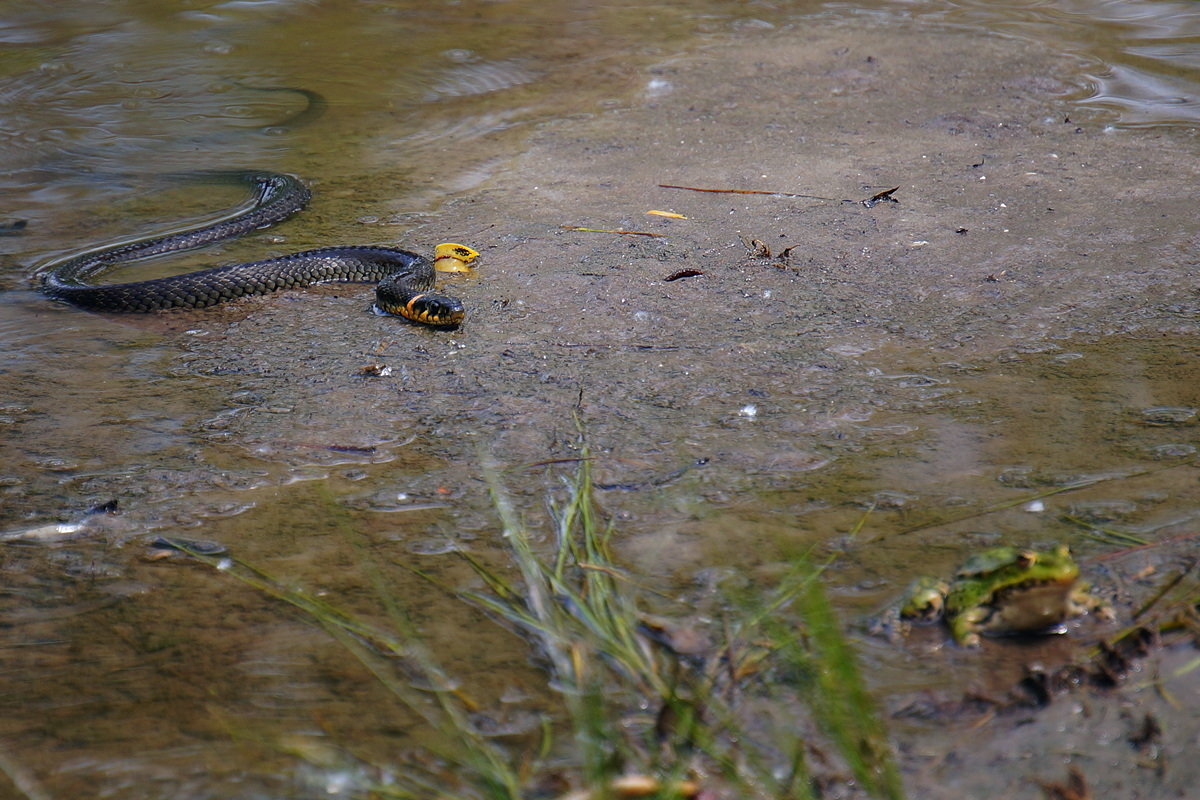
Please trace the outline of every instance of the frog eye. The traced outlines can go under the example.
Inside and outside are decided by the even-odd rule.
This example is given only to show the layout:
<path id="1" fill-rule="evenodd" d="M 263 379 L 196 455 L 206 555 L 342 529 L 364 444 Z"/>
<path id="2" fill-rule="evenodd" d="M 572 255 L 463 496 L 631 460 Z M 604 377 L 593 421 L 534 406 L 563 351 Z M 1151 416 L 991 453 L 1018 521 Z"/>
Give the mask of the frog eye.
<path id="1" fill-rule="evenodd" d="M 1019 551 L 1016 557 L 1016 562 L 1019 567 L 1024 568 L 1030 567 L 1037 562 L 1037 552 L 1030 550 Z"/>

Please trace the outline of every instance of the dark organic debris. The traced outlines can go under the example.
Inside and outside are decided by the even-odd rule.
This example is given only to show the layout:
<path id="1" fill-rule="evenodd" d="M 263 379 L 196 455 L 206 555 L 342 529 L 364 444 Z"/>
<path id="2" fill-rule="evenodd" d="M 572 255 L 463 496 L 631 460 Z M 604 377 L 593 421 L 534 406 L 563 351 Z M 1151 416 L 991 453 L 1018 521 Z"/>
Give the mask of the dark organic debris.
<path id="1" fill-rule="evenodd" d="M 1130 744 L 1140 751 L 1147 751 L 1155 747 L 1161 741 L 1163 732 L 1157 717 L 1150 713 L 1146 713 L 1137 729 L 1129 738 Z"/>
<path id="2" fill-rule="evenodd" d="M 785 264 L 789 262 L 792 251 L 799 245 L 792 245 L 779 252 L 776 258 L 778 262 Z"/>
<path id="3" fill-rule="evenodd" d="M 756 258 L 771 258 L 771 251 L 769 246 L 759 239 L 754 239 L 746 240 L 745 237 L 740 237 L 752 256 Z"/>
<path id="4" fill-rule="evenodd" d="M 871 208 L 882 202 L 899 203 L 892 195 L 899 190 L 900 186 L 896 187 L 880 192 L 865 200 L 861 201 L 862 205 L 867 208 Z"/>
<path id="5" fill-rule="evenodd" d="M 118 500 L 114 498 L 103 503 L 95 505 L 86 511 L 87 515 L 100 514 L 114 514 L 119 512 L 119 504 Z"/>
<path id="6" fill-rule="evenodd" d="M 747 239 L 744 237 L 739 237 L 753 258 L 771 259 L 773 255 L 772 251 L 769 245 L 758 239 Z M 785 248 L 774 255 L 776 266 L 783 266 L 789 263 L 791 254 L 799 245 L 792 245 Z"/>
<path id="7" fill-rule="evenodd" d="M 6 220 L 0 220 L 0 236 L 7 236 L 18 235 L 24 232 L 27 226 L 27 220 L 21 219 L 8 219 Z"/>
<path id="8" fill-rule="evenodd" d="M 1093 796 L 1082 773 L 1076 766 L 1072 765 L 1069 769 L 1066 783 L 1059 783 L 1038 781 L 1043 791 L 1046 800 L 1092 800 Z"/>
<path id="9" fill-rule="evenodd" d="M 357 371 L 357 375 L 368 377 L 386 377 L 390 375 L 392 371 L 391 367 L 381 363 L 368 363 L 359 367 Z"/>
<path id="10" fill-rule="evenodd" d="M 1047 707 L 1060 695 L 1087 687 L 1102 691 L 1119 687 L 1136 667 L 1136 662 L 1148 656 L 1152 649 L 1163 646 L 1163 631 L 1158 627 L 1136 626 L 1100 642 L 1088 658 L 1077 663 L 1067 663 L 1051 668 L 1028 665 L 1022 678 L 1009 690 L 996 693 L 971 692 L 961 697 L 936 699 L 922 697 L 894 711 L 894 717 L 924 719 L 956 718 L 975 713 L 983 713 L 985 718 L 1017 710 Z M 1129 738 L 1134 747 L 1151 749 L 1158 735 L 1151 719 Z M 1178 642 L 1185 637 L 1174 636 L 1171 641 Z"/>
<path id="11" fill-rule="evenodd" d="M 694 269 L 681 269 L 663 278 L 663 282 L 670 282 L 685 278 L 705 275 L 702 270 Z"/>
<path id="12" fill-rule="evenodd" d="M 1050 704 L 1055 695 L 1084 686 L 1090 686 L 1101 689 L 1119 687 L 1134 666 L 1134 662 L 1149 655 L 1151 647 L 1161 644 L 1158 633 L 1146 627 L 1136 627 L 1110 641 L 1100 641 L 1090 661 L 1080 664 L 1068 664 L 1053 670 L 1046 670 L 1039 667 L 1029 667 L 1013 695 L 1007 702 L 999 703 L 1001 707 L 1032 705 L 1042 707 Z M 1019 696 L 1024 695 L 1024 702 Z"/>

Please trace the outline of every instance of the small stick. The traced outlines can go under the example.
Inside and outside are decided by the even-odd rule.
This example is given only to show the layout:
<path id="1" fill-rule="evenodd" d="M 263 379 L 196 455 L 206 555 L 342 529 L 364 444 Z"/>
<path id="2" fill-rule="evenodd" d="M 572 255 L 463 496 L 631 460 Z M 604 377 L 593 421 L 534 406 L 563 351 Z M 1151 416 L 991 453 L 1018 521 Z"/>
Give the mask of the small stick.
<path id="1" fill-rule="evenodd" d="M 659 188 L 674 189 L 710 193 L 750 194 L 761 195 L 769 195 L 800 198 L 815 199 L 836 202 L 848 202 L 830 198 L 805 194 L 776 191 L 732 189 L 718 189 L 666 184 L 658 184 Z"/>
<path id="2" fill-rule="evenodd" d="M 560 229 L 575 231 L 605 233 L 654 237 L 665 237 L 665 234 L 646 232 L 632 231 L 620 229 L 600 229 L 567 225 L 560 225 Z"/>

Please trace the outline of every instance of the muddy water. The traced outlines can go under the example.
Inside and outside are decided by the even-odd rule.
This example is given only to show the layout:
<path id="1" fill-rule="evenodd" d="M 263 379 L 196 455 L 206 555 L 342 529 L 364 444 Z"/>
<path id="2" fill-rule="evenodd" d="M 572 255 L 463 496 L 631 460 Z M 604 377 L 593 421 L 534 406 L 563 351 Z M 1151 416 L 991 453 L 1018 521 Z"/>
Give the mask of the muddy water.
<path id="1" fill-rule="evenodd" d="M 521 734 L 549 700 L 524 648 L 402 568 L 414 564 L 454 586 L 470 582 L 453 549 L 504 564 L 477 466 L 481 448 L 514 467 L 508 478 L 534 525 L 562 466 L 522 466 L 577 455 L 576 406 L 595 450 L 600 503 L 620 524 L 624 556 L 680 594 L 699 593 L 715 579 L 770 581 L 797 551 L 834 547 L 841 553 L 829 583 L 854 629 L 918 570 L 949 569 L 970 549 L 999 541 L 1074 546 L 1090 578 L 1128 612 L 1180 554 L 1120 555 L 1064 515 L 1166 541 L 1193 530 L 1196 510 L 1195 228 L 1186 212 L 1193 189 L 1196 11 L 1176 4 L 901 4 L 813 9 L 756 5 L 382 4 L 276 2 L 164 10 L 157 4 L 15 11 L 4 18 L 4 218 L 25 220 L 21 234 L 1 237 L 0 529 L 25 541 L 7 543 L 1 743 L 6 773 L 30 795 L 292 797 L 357 786 L 422 730 L 322 633 L 261 596 L 198 567 L 142 560 L 146 538 L 163 533 L 217 540 L 248 561 L 376 619 L 380 594 L 393 597 L 506 730 Z M 138 268 L 140 276 L 335 242 L 473 243 L 485 251 L 483 271 L 451 284 L 473 309 L 468 324 L 453 334 L 419 330 L 365 313 L 370 290 L 348 286 L 273 297 L 208 312 L 113 319 L 46 302 L 26 288 L 35 265 L 80 246 L 212 212 L 242 199 L 230 188 L 180 189 L 160 174 L 217 165 L 283 169 L 312 181 L 317 200 L 298 220 L 195 258 Z M 913 720 L 914 696 L 1007 684 L 1029 658 L 1070 658 L 1070 637 L 967 655 L 924 630 L 904 646 L 860 636 L 872 680 L 900 720 Z M 954 764 L 1023 757 L 1004 729 L 984 727 L 968 750 L 940 738 L 941 721 L 896 724 L 907 746 L 941 756 L 908 764 L 916 796 L 987 795 L 1040 770 L 955 770 Z M 654 182 L 688 182 L 860 198 L 903 181 L 900 207 L 664 194 Z M 790 263 L 750 256 L 738 236 L 803 247 Z M 563 234 L 562 223 L 663 233 L 662 238 Z M 1094 731 L 1070 716 L 1038 729 L 1049 752 L 1090 747 L 1052 737 L 1053 724 Z M 1090 750 L 1120 765 L 1133 757 L 1109 708 L 1111 750 Z M 990 507 L 1089 480 L 1034 510 Z M 691 216 L 691 228 L 642 215 L 667 205 Z M 929 47 L 943 55 L 936 68 L 913 56 Z M 665 282 L 686 267 L 705 275 Z M 86 514 L 115 499 L 118 513 Z"/>

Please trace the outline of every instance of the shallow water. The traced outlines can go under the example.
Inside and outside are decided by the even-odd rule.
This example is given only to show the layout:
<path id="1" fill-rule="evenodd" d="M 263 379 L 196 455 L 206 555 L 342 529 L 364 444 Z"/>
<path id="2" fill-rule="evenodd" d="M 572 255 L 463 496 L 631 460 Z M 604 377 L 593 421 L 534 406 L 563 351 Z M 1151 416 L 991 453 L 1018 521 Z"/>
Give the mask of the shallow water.
<path id="1" fill-rule="evenodd" d="M 1196 89 L 1200 76 L 1200 12 L 1193 3 L 1176 1 L 1128 2 L 1121 0 L 1035 0 L 1025 3 L 994 3 L 985 1 L 925 3 L 902 0 L 897 4 L 918 19 L 986 29 L 1049 43 L 1079 58 L 1085 82 L 1071 98 L 1082 104 L 1115 112 L 1120 125 L 1128 127 L 1180 126 L 1194 127 L 1200 117 L 1200 98 Z"/>
<path id="2" fill-rule="evenodd" d="M 627 537 L 622 555 L 671 588 L 703 584 L 718 563 L 750 580 L 770 581 L 797 551 L 832 546 L 844 552 L 831 583 L 849 621 L 868 616 L 917 570 L 952 568 L 964 551 L 996 541 L 1071 542 L 1094 582 L 1126 587 L 1149 562 L 1100 562 L 1104 549 L 1059 515 L 1105 514 L 1140 536 L 1175 536 L 1195 519 L 1196 341 L 1068 341 L 943 358 L 918 347 L 854 347 L 853 322 L 830 309 L 815 337 L 789 337 L 756 279 L 723 295 L 724 313 L 752 324 L 706 339 L 702 304 L 672 312 L 608 260 L 549 278 L 522 264 L 507 266 L 508 288 L 458 333 L 419 331 L 366 315 L 363 287 L 314 290 L 196 314 L 112 318 L 47 302 L 27 288 L 34 267 L 78 247 L 211 213 L 242 199 L 221 187 L 183 190 L 159 174 L 229 165 L 294 171 L 314 183 L 316 202 L 298 221 L 218 249 L 229 260 L 343 241 L 396 241 L 422 249 L 441 237 L 488 245 L 495 261 L 520 241 L 520 207 L 511 195 L 488 194 L 533 136 L 672 92 L 672 60 L 724 42 L 760 47 L 764 33 L 802 27 L 808 11 L 852 29 L 859 15 L 916 30 L 977 28 L 1054 46 L 1078 71 L 1044 76 L 1043 88 L 1119 127 L 1195 125 L 1197 11 L 1179 3 L 943 4 L 832 5 L 476 3 L 233 2 L 168 10 L 156 3 L 7 8 L 0 34 L 1 220 L 26 220 L 20 235 L 0 236 L 0 526 L 6 575 L 2 755 L 6 770 L 62 796 L 181 797 L 327 796 L 332 786 L 361 787 L 363 761 L 382 762 L 418 728 L 324 633 L 201 566 L 141 560 L 146 539 L 163 533 L 217 540 L 248 561 L 376 618 L 381 594 L 396 597 L 464 684 L 521 723 L 546 693 L 522 646 L 402 568 L 413 563 L 451 585 L 470 583 L 469 571 L 448 555 L 460 547 L 503 564 L 495 518 L 476 468 L 481 447 L 514 468 L 509 480 L 536 525 L 542 499 L 571 465 L 523 467 L 576 453 L 575 403 L 596 446 L 600 502 Z M 925 652 L 863 639 L 864 654 L 883 697 L 1000 678 L 989 662 L 953 654 L 953 681 Z M 1083 479 L 1100 481 L 1034 511 L 966 513 Z M 631 263 L 665 273 L 688 264 L 685 254 L 641 240 L 624 249 Z M 447 203 L 497 205 L 460 229 L 421 227 Z M 551 173 L 521 201 L 537 205 L 576 175 Z M 211 253 L 138 269 L 152 276 L 207 262 Z M 632 328 L 611 326 L 619 307 L 634 307 Z M 849 94 L 864 80 L 862 65 L 844 71 Z M 394 368 L 386 381 L 361 372 L 377 362 Z M 487 271 L 454 285 L 476 295 Z M 829 283 L 821 289 L 843 299 L 855 289 Z M 87 513 L 115 499 L 119 513 Z M 857 542 L 844 538 L 867 515 Z"/>

